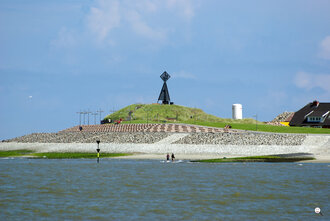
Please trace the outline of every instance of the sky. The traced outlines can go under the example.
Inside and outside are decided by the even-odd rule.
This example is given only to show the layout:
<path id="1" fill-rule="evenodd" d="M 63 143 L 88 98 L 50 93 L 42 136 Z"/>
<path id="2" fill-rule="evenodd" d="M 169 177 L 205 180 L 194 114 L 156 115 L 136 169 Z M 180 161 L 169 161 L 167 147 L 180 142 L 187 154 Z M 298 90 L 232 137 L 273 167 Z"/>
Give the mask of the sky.
<path id="1" fill-rule="evenodd" d="M 102 118 L 113 111 L 135 103 L 156 103 L 163 83 L 159 76 L 166 70 L 171 76 L 167 83 L 171 99 L 175 104 L 199 108 L 210 114 L 225 118 L 232 118 L 232 104 L 239 103 L 243 105 L 243 118 L 252 118 L 257 114 L 259 121 L 270 121 L 283 111 L 297 111 L 311 101 L 330 102 L 330 0 L 234 0 L 230 1 L 214 0 L 60 0 L 53 1 L 35 0 L 0 0 L 0 140 L 7 139 L 36 132 L 56 132 L 79 124 L 79 112 L 103 110 Z M 94 125 L 94 116 L 90 116 L 90 123 Z"/>

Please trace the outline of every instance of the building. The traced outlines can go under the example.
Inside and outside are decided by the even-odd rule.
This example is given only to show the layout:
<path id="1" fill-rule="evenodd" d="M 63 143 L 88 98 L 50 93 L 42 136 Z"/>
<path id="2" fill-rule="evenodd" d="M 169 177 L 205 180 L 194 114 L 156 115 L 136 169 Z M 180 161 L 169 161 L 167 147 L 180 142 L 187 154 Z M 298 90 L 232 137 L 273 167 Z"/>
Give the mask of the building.
<path id="1" fill-rule="evenodd" d="M 291 120 L 289 124 L 291 126 L 309 127 L 330 128 L 330 103 L 321 103 L 317 101 L 313 101 L 305 106 L 295 113 Z"/>
<path id="2" fill-rule="evenodd" d="M 237 119 L 243 119 L 242 110 L 242 105 L 240 104 L 233 104 L 232 107 L 232 119 L 236 120 Z"/>

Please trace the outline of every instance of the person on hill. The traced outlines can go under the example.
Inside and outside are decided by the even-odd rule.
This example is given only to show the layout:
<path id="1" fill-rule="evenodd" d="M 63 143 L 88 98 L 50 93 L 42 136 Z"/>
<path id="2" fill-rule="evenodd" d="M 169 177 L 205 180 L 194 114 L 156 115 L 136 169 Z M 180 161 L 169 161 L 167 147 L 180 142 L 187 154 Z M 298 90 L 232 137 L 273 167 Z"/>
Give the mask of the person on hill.
<path id="1" fill-rule="evenodd" d="M 172 153 L 171 158 L 172 162 L 173 162 L 175 158 L 174 153 Z"/>

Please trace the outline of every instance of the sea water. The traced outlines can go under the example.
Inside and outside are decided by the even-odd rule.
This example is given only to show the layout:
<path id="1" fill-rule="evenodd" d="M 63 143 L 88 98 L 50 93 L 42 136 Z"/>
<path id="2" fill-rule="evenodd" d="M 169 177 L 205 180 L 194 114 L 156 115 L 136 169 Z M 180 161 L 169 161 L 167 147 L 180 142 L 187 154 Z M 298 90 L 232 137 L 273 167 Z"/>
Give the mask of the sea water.
<path id="1" fill-rule="evenodd" d="M 61 160 L 39 159 L 8 158 L 0 160 L 0 220 L 330 220 L 330 164 L 292 163 L 191 163 L 185 160 L 178 163 L 167 163 L 157 160 L 139 160 L 101 159 L 99 164 L 95 159 L 69 159 Z M 323 216 L 314 212 L 316 207 L 320 208 Z"/>

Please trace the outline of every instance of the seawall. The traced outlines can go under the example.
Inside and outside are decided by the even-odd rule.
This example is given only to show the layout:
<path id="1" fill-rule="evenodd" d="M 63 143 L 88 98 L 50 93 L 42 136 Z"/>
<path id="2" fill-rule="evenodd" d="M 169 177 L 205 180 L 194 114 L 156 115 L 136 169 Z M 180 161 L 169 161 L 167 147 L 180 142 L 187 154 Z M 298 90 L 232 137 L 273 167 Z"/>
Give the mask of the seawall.
<path id="1" fill-rule="evenodd" d="M 101 136 L 106 136 L 110 142 L 101 142 L 100 146 L 101 152 L 117 152 L 147 154 L 153 154 L 162 156 L 167 153 L 174 153 L 182 159 L 195 158 L 210 158 L 237 156 L 269 155 L 276 154 L 298 154 L 303 153 L 308 154 L 312 154 L 317 158 L 323 158 L 330 159 L 330 135 L 300 135 L 284 134 L 262 133 L 242 133 L 238 134 L 208 133 L 166 133 L 161 134 L 155 133 L 147 133 L 148 137 L 143 133 L 129 133 L 125 134 L 121 133 L 121 139 L 110 139 L 109 134 Z M 0 143 L 0 150 L 30 149 L 39 152 L 95 152 L 97 146 L 94 139 L 96 135 L 94 134 L 92 139 L 86 137 L 87 142 L 70 142 L 72 143 L 60 142 L 17 142 L 13 141 Z M 128 141 L 133 137 L 140 139 L 141 143 L 133 143 Z M 147 137 L 150 142 L 142 139 Z M 111 134 L 117 137 L 118 133 Z M 98 138 L 100 138 L 100 134 L 97 134 Z"/>

